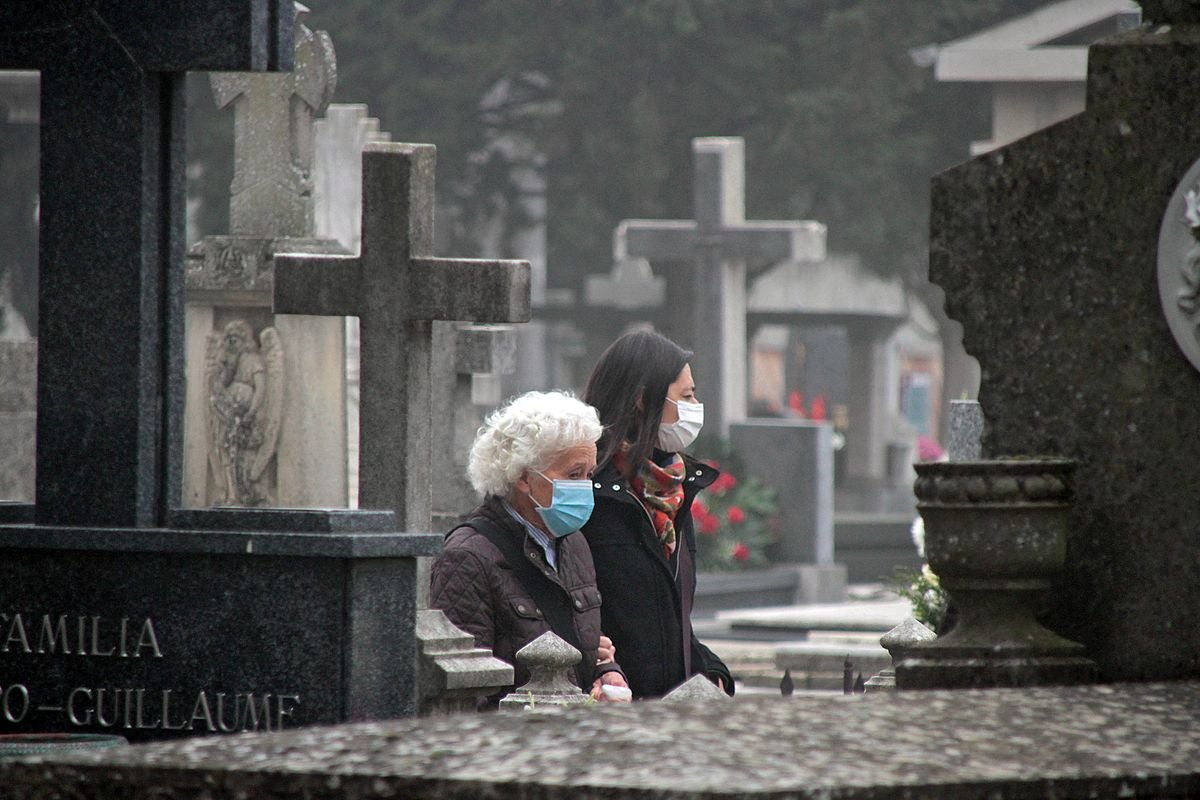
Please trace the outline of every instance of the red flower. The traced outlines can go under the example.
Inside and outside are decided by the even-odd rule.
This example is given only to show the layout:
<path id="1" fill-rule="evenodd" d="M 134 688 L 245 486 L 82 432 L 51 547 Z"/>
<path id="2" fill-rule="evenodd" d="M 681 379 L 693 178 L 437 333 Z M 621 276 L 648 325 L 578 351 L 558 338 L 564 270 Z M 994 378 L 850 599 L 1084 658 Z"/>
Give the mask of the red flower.
<path id="1" fill-rule="evenodd" d="M 726 472 L 721 474 L 710 486 L 710 490 L 714 495 L 719 496 L 723 494 L 727 491 L 737 486 L 738 482 L 736 478 L 730 473 Z"/>
<path id="2" fill-rule="evenodd" d="M 740 524 L 744 522 L 746 516 L 744 511 L 738 506 L 734 505 L 729 507 L 727 513 L 727 517 L 730 523 L 735 524 Z"/>
<path id="3" fill-rule="evenodd" d="M 734 547 L 732 551 L 732 556 L 734 560 L 742 562 L 747 561 L 750 555 L 750 550 L 745 544 L 738 542 Z"/>
<path id="4" fill-rule="evenodd" d="M 716 534 L 720 527 L 720 522 L 719 518 L 711 514 L 706 514 L 697 520 L 700 533 L 709 535 Z"/>

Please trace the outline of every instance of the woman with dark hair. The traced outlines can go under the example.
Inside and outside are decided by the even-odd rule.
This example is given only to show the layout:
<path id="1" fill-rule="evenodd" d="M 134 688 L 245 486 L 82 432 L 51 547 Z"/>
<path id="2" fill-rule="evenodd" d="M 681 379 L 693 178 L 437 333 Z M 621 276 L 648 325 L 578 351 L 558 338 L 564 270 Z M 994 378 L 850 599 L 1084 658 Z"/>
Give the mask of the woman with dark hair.
<path id="1" fill-rule="evenodd" d="M 594 511 L 582 530 L 592 550 L 598 586 L 603 597 L 602 627 L 620 653 L 622 667 L 635 698 L 658 698 L 696 674 L 703 674 L 732 696 L 735 688 L 727 666 L 695 637 L 690 618 L 695 588 L 695 536 L 690 507 L 695 495 L 719 476 L 715 469 L 684 454 L 703 424 L 703 405 L 697 400 L 689 362 L 692 354 L 657 333 L 641 331 L 621 336 L 603 354 L 590 374 L 582 400 L 597 409 L 604 431 L 598 443 L 598 466 L 594 474 Z"/>

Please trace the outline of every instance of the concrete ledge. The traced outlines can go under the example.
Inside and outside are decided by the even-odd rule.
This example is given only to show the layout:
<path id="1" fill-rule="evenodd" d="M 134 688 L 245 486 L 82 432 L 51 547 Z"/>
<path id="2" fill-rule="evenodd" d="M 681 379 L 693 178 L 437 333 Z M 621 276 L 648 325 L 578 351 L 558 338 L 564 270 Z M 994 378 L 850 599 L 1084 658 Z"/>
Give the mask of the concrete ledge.
<path id="1" fill-rule="evenodd" d="M 31 550 L 96 551 L 163 554 L 186 553 L 222 555 L 315 557 L 322 558 L 400 558 L 436 555 L 441 549 L 444 535 L 429 533 L 376 532 L 339 533 L 333 532 L 299 533 L 269 531 L 212 531 L 165 529 L 85 528 L 19 525 L 0 525 L 0 549 Z"/>
<path id="2" fill-rule="evenodd" d="M 613 798 L 838 798 L 842 800 L 889 800 L 910 797 L 945 799 L 1007 797 L 1105 798 L 1194 796 L 1200 792 L 1200 739 L 1194 733 L 1200 713 L 1200 683 L 1184 682 L 1013 690 L 891 692 L 853 696 L 751 697 L 730 702 L 683 705 L 639 702 L 626 707 L 584 706 L 519 714 L 468 715 L 340 726 L 226 738 L 201 738 L 0 764 L 0 779 L 9 800 L 41 800 L 50 790 L 63 796 L 122 797 L 158 792 L 166 796 L 190 794 L 200 785 L 212 800 L 252 795 L 318 796 L 332 800 L 363 797 L 450 798 L 484 797 Z"/>

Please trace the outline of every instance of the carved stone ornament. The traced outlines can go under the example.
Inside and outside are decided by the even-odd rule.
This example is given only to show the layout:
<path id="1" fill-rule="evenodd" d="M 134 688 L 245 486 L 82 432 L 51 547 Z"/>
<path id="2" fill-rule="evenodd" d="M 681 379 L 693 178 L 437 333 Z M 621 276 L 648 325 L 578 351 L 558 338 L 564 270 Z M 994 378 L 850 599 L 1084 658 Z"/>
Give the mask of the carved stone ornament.
<path id="1" fill-rule="evenodd" d="M 252 507 L 274 505 L 274 499 L 267 468 L 275 456 L 280 426 L 283 388 L 283 353 L 278 334 L 274 328 L 265 328 L 257 338 L 251 326 L 243 320 L 232 320 L 222 332 L 209 334 L 206 363 L 206 382 L 209 394 L 208 408 L 209 462 L 216 491 L 213 505 Z"/>
<path id="2" fill-rule="evenodd" d="M 1173 193 L 1160 228 L 1158 251 L 1158 281 L 1161 303 L 1165 316 L 1176 342 L 1194 368 L 1200 371 L 1200 159 L 1190 167 Z"/>

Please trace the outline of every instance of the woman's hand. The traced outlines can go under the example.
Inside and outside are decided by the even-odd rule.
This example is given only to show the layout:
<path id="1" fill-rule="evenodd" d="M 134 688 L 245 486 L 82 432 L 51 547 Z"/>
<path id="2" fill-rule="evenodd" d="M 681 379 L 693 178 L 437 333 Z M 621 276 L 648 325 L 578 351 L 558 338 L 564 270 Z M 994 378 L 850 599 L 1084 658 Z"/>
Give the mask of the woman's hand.
<path id="1" fill-rule="evenodd" d="M 625 688 L 629 688 L 624 676 L 619 672 L 611 671 L 602 674 L 595 679 L 591 693 L 591 697 L 601 702 L 632 702 L 629 698 L 618 699 L 610 697 L 604 693 L 601 687 L 606 685 Z"/>
<path id="2" fill-rule="evenodd" d="M 597 651 L 597 665 L 614 662 L 615 658 L 615 648 L 610 638 L 601 634 L 599 638 L 599 643 Z"/>

